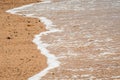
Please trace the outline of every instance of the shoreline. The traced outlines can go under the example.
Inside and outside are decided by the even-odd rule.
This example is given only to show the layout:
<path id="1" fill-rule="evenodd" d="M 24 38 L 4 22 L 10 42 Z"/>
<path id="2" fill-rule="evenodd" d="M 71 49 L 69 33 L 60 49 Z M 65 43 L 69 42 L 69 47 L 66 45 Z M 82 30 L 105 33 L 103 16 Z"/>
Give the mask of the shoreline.
<path id="1" fill-rule="evenodd" d="M 46 30 L 43 26 L 45 26 L 41 23 L 40 23 L 38 19 L 25 17 L 23 16 L 9 14 L 4 11 L 11 9 L 13 6 L 10 1 L 6 2 L 8 1 L 2 2 L 1 0 L 0 4 L 4 6 L 1 6 L 0 9 L 1 7 L 0 14 L 1 12 L 0 18 L 1 16 L 0 22 L 1 20 L 0 27 L 1 31 L 0 32 L 0 45 L 3 45 L 1 46 L 0 47 L 0 65 L 1 63 L 0 69 L 1 67 L 0 74 L 0 79 L 5 80 L 25 80 L 29 78 L 31 76 L 38 73 L 38 72 L 42 70 L 47 66 L 46 61 L 46 57 L 41 54 L 40 53 L 38 49 L 37 51 L 36 45 L 32 43 L 32 40 L 35 34 L 37 34 Z M 23 5 L 35 2 L 38 2 L 38 0 L 32 0 L 32 2 L 27 1 L 29 2 L 24 1 L 20 0 L 21 1 L 15 1 L 15 3 L 14 7 L 17 7 Z M 21 2 L 21 3 L 20 5 L 19 2 Z M 23 4 L 22 4 L 23 2 L 25 3 Z M 41 62 L 39 61 L 42 60 Z M 8 5 L 5 5 L 6 4 Z"/>
<path id="2" fill-rule="evenodd" d="M 46 75 L 49 71 L 50 70 L 60 66 L 61 62 L 59 61 L 58 60 L 58 59 L 55 55 L 50 53 L 49 50 L 46 49 L 46 46 L 44 46 L 44 42 L 43 44 L 41 39 L 42 35 L 43 35 L 56 32 L 60 32 L 61 30 L 54 29 L 50 29 L 48 28 L 48 31 L 42 32 L 39 34 L 37 34 L 33 40 L 33 42 L 37 45 L 39 50 L 41 50 L 41 51 L 43 54 L 44 55 L 47 57 L 47 62 L 48 66 L 47 67 L 37 74 L 29 78 L 29 80 L 39 80 Z M 46 29 L 48 27 L 50 27 L 55 26 L 51 23 L 53 22 L 45 17 L 41 17 L 39 18 L 41 22 L 42 22 L 46 25 Z"/>
<path id="3" fill-rule="evenodd" d="M 39 50 L 40 50 L 42 54 L 46 56 L 47 60 L 47 62 L 48 66 L 40 72 L 33 76 L 28 79 L 29 80 L 38 80 L 42 78 L 44 75 L 45 77 L 45 73 L 46 75 L 49 71 L 50 70 L 59 66 L 60 64 L 60 62 L 58 61 L 56 56 L 50 53 L 49 52 L 46 48 L 46 46 L 44 46 L 44 42 L 43 44 L 41 40 L 42 35 L 56 32 L 60 32 L 62 30 L 58 30 L 50 27 L 54 26 L 56 26 L 52 24 L 53 22 L 45 17 L 37 17 L 33 15 L 35 14 L 21 14 L 16 12 L 21 12 L 19 11 L 30 6 L 34 5 L 34 2 L 33 4 L 21 6 L 21 7 L 14 8 L 6 11 L 7 12 L 13 14 L 24 16 L 23 15 L 26 17 L 36 18 L 40 20 L 45 26 L 45 28 L 49 31 L 40 32 L 39 34 L 35 35 L 35 39 L 34 37 L 33 41 L 37 46 Z M 44 3 L 42 4 L 47 3 L 51 3 L 47 1 L 43 1 L 45 2 L 41 2 L 41 4 Z"/>

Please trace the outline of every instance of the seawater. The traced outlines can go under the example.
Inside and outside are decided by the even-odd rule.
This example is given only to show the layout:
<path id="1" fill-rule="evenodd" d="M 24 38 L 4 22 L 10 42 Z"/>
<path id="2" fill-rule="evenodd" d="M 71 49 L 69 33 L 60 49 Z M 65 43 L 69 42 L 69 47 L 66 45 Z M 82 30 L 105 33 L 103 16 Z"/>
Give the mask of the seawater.
<path id="1" fill-rule="evenodd" d="M 47 59 L 48 67 L 39 73 L 28 79 L 31 80 L 40 80 L 38 79 L 45 80 L 92 80 L 96 79 L 101 80 L 120 79 L 120 62 L 119 64 L 120 58 L 120 25 L 120 13 L 119 15 L 120 9 L 120 1 L 118 0 L 43 0 L 43 2 L 41 3 L 34 3 L 30 5 L 24 6 L 6 11 L 14 14 L 23 15 L 28 17 L 32 17 L 40 19 L 46 26 L 47 31 L 36 35 L 33 41 L 38 47 L 41 50 L 42 54 L 46 55 Z"/>

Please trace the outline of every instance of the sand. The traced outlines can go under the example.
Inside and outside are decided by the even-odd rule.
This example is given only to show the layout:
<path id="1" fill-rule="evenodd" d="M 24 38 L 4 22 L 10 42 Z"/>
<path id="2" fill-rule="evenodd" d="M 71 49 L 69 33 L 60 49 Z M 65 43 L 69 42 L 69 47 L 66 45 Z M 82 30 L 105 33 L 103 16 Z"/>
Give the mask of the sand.
<path id="1" fill-rule="evenodd" d="M 14 15 L 4 12 L 9 9 L 10 9 L 27 4 L 35 2 L 37 2 L 40 0 L 1 0 L 0 3 L 0 80 L 28 80 L 26 79 L 36 74 L 42 70 L 47 66 L 46 59 L 46 57 L 41 54 L 39 50 L 37 50 L 37 47 L 32 41 L 34 37 L 34 35 L 39 33 L 43 31 L 45 31 L 44 25 L 37 19 L 23 17 L 23 16 Z"/>

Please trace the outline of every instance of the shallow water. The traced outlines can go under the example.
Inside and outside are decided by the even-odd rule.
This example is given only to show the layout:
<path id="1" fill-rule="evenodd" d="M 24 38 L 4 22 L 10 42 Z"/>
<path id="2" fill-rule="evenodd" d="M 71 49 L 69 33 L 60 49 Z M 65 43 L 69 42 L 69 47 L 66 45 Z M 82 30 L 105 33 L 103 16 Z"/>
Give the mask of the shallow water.
<path id="1" fill-rule="evenodd" d="M 59 67 L 52 69 L 43 77 L 42 76 L 42 80 L 92 80 L 96 79 L 101 80 L 105 80 L 120 79 L 120 27 L 120 0 L 51 0 L 51 2 L 47 0 L 49 2 L 45 3 L 38 3 L 34 4 L 31 6 L 26 7 L 22 9 L 16 9 L 17 13 L 24 15 L 31 15 L 37 17 L 42 17 L 42 16 L 46 17 L 52 21 L 53 25 L 47 27 L 48 31 L 50 29 L 54 29 L 61 30 L 61 31 L 44 34 L 41 37 L 42 42 L 49 52 L 55 55 L 61 63 Z"/>

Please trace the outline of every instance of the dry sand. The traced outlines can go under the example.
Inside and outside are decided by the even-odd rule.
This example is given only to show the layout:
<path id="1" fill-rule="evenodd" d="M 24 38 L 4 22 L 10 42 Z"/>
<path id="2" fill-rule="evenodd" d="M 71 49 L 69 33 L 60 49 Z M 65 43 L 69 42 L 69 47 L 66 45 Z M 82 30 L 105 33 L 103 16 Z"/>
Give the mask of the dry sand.
<path id="1" fill-rule="evenodd" d="M 37 50 L 37 47 L 32 41 L 34 37 L 34 35 L 39 33 L 43 31 L 45 31 L 44 25 L 37 19 L 23 17 L 21 16 L 9 14 L 5 12 L 7 10 L 16 7 L 35 2 L 37 2 L 40 0 L 0 0 L 0 80 L 25 80 L 30 77 L 37 73 L 43 69 L 47 66 L 46 61 L 46 60 L 45 56 L 41 55 L 39 50 Z"/>

